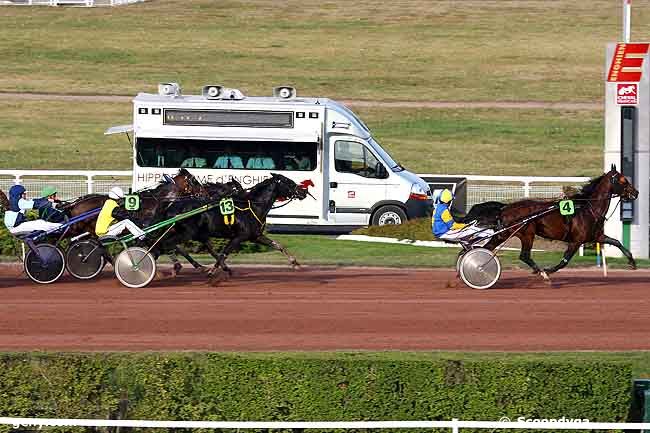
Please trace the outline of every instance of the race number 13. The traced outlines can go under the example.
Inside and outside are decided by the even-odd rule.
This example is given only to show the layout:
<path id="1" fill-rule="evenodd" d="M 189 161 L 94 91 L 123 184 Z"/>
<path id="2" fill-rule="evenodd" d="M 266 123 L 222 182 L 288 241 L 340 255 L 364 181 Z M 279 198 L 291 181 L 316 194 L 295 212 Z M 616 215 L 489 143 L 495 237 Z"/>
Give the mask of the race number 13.
<path id="1" fill-rule="evenodd" d="M 234 203 L 232 198 L 225 198 L 220 201 L 219 205 L 220 209 L 222 215 L 230 215 L 234 214 L 235 210 L 235 208 Z"/>

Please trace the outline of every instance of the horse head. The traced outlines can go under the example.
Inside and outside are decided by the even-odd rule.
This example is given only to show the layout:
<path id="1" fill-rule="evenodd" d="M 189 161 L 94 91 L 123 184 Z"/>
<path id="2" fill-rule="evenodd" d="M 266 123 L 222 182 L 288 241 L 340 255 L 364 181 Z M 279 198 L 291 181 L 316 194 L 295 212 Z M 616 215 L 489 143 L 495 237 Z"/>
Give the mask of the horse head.
<path id="1" fill-rule="evenodd" d="M 612 194 L 620 196 L 622 200 L 630 201 L 635 200 L 638 196 L 639 192 L 638 191 L 625 176 L 618 171 L 615 164 L 612 164 L 610 171 L 606 175 L 610 181 L 610 190 Z"/>
<path id="2" fill-rule="evenodd" d="M 271 178 L 272 182 L 276 185 L 277 197 L 282 197 L 291 200 L 295 199 L 302 200 L 309 194 L 307 189 L 302 185 L 298 185 L 292 180 L 280 174 L 275 173 L 271 173 Z"/>
<path id="3" fill-rule="evenodd" d="M 187 170 L 185 168 L 181 168 L 177 174 L 172 178 L 176 186 L 179 193 L 183 195 L 189 195 L 206 196 L 207 194 L 203 185 L 200 181 Z"/>

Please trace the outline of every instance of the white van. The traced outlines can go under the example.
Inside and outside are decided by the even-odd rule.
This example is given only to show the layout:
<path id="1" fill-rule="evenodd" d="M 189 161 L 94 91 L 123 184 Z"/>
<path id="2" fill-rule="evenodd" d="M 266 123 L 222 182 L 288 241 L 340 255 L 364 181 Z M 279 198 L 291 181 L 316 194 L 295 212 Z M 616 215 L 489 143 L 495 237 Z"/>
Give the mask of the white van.
<path id="1" fill-rule="evenodd" d="M 344 231 L 367 225 L 398 224 L 412 218 L 429 216 L 432 204 L 431 192 L 426 182 L 400 165 L 374 140 L 365 124 L 345 106 L 330 99 L 296 97 L 295 89 L 288 87 L 274 88 L 274 97 L 246 97 L 239 90 L 205 85 L 201 96 L 183 96 L 177 83 L 159 84 L 159 94 L 139 93 L 134 100 L 133 127 L 112 129 L 117 132 L 133 129 L 133 190 L 149 187 L 159 181 L 163 174 L 173 174 L 184 166 L 201 181 L 224 183 L 234 178 L 248 188 L 277 172 L 305 185 L 316 199 L 308 198 L 274 210 L 269 215 L 269 223 L 274 229 Z"/>

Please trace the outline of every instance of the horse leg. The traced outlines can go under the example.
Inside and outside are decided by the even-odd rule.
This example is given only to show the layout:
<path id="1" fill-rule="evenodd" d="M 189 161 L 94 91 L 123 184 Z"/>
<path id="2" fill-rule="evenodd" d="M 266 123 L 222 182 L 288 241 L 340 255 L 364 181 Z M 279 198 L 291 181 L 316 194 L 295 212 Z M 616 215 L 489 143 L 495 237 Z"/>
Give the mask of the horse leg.
<path id="1" fill-rule="evenodd" d="M 267 246 L 279 251 L 285 255 L 289 261 L 290 266 L 294 269 L 300 265 L 294 256 L 293 256 L 279 243 L 269 238 L 264 235 L 261 235 L 254 241 L 260 244 Z"/>
<path id="2" fill-rule="evenodd" d="M 204 245 L 210 254 L 215 260 L 217 262 L 219 261 L 221 254 L 220 252 L 216 251 L 211 243 L 207 240 Z M 232 272 L 230 268 L 224 263 L 226 262 L 222 262 L 222 269 L 223 269 L 231 275 L 232 275 Z"/>
<path id="3" fill-rule="evenodd" d="M 211 275 L 209 280 L 212 285 L 216 286 L 223 278 L 223 272 L 228 272 L 229 270 L 225 262 L 229 254 L 234 251 L 238 250 L 241 244 L 247 238 L 241 237 L 235 237 L 228 242 L 218 255 L 218 259 L 211 272 L 210 271 Z"/>
<path id="4" fill-rule="evenodd" d="M 531 256 L 531 252 L 534 240 L 535 235 L 533 230 L 528 229 L 528 230 L 520 232 L 517 236 L 521 240 L 521 245 L 520 260 L 527 264 L 527 265 L 533 269 L 533 274 L 540 274 L 545 281 L 550 282 L 550 279 L 545 271 L 540 269 L 538 265 L 534 262 Z"/>
<path id="5" fill-rule="evenodd" d="M 556 266 L 549 268 L 544 269 L 548 274 L 556 272 L 566 266 L 575 254 L 579 248 L 582 243 L 573 242 L 568 244 L 568 246 L 560 262 Z"/>
<path id="6" fill-rule="evenodd" d="M 603 234 L 597 238 L 597 242 L 604 244 L 611 245 L 617 247 L 625 256 L 628 260 L 629 265 L 633 270 L 637 268 L 635 260 L 632 255 L 630 251 L 625 248 L 618 240 L 607 236 Z"/>
<path id="7" fill-rule="evenodd" d="M 181 264 L 177 258 L 175 252 L 172 252 L 168 254 L 173 264 L 171 275 L 172 278 L 176 278 L 176 277 L 182 268 Z"/>
<path id="8" fill-rule="evenodd" d="M 175 252 L 177 252 L 183 256 L 195 269 L 200 269 L 204 268 L 203 265 L 202 265 L 192 258 L 188 252 L 182 247 L 182 246 L 178 245 L 175 248 Z"/>

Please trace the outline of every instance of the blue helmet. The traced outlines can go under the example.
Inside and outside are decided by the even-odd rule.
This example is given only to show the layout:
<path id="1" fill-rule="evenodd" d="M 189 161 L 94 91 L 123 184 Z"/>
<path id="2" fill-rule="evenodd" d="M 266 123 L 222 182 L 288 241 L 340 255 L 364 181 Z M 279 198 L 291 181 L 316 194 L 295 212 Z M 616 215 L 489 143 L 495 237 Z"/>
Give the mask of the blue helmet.
<path id="1" fill-rule="evenodd" d="M 18 203 L 22 196 L 25 191 L 24 186 L 20 185 L 15 185 L 10 188 L 9 192 L 10 210 L 15 212 L 19 212 L 20 210 Z"/>

